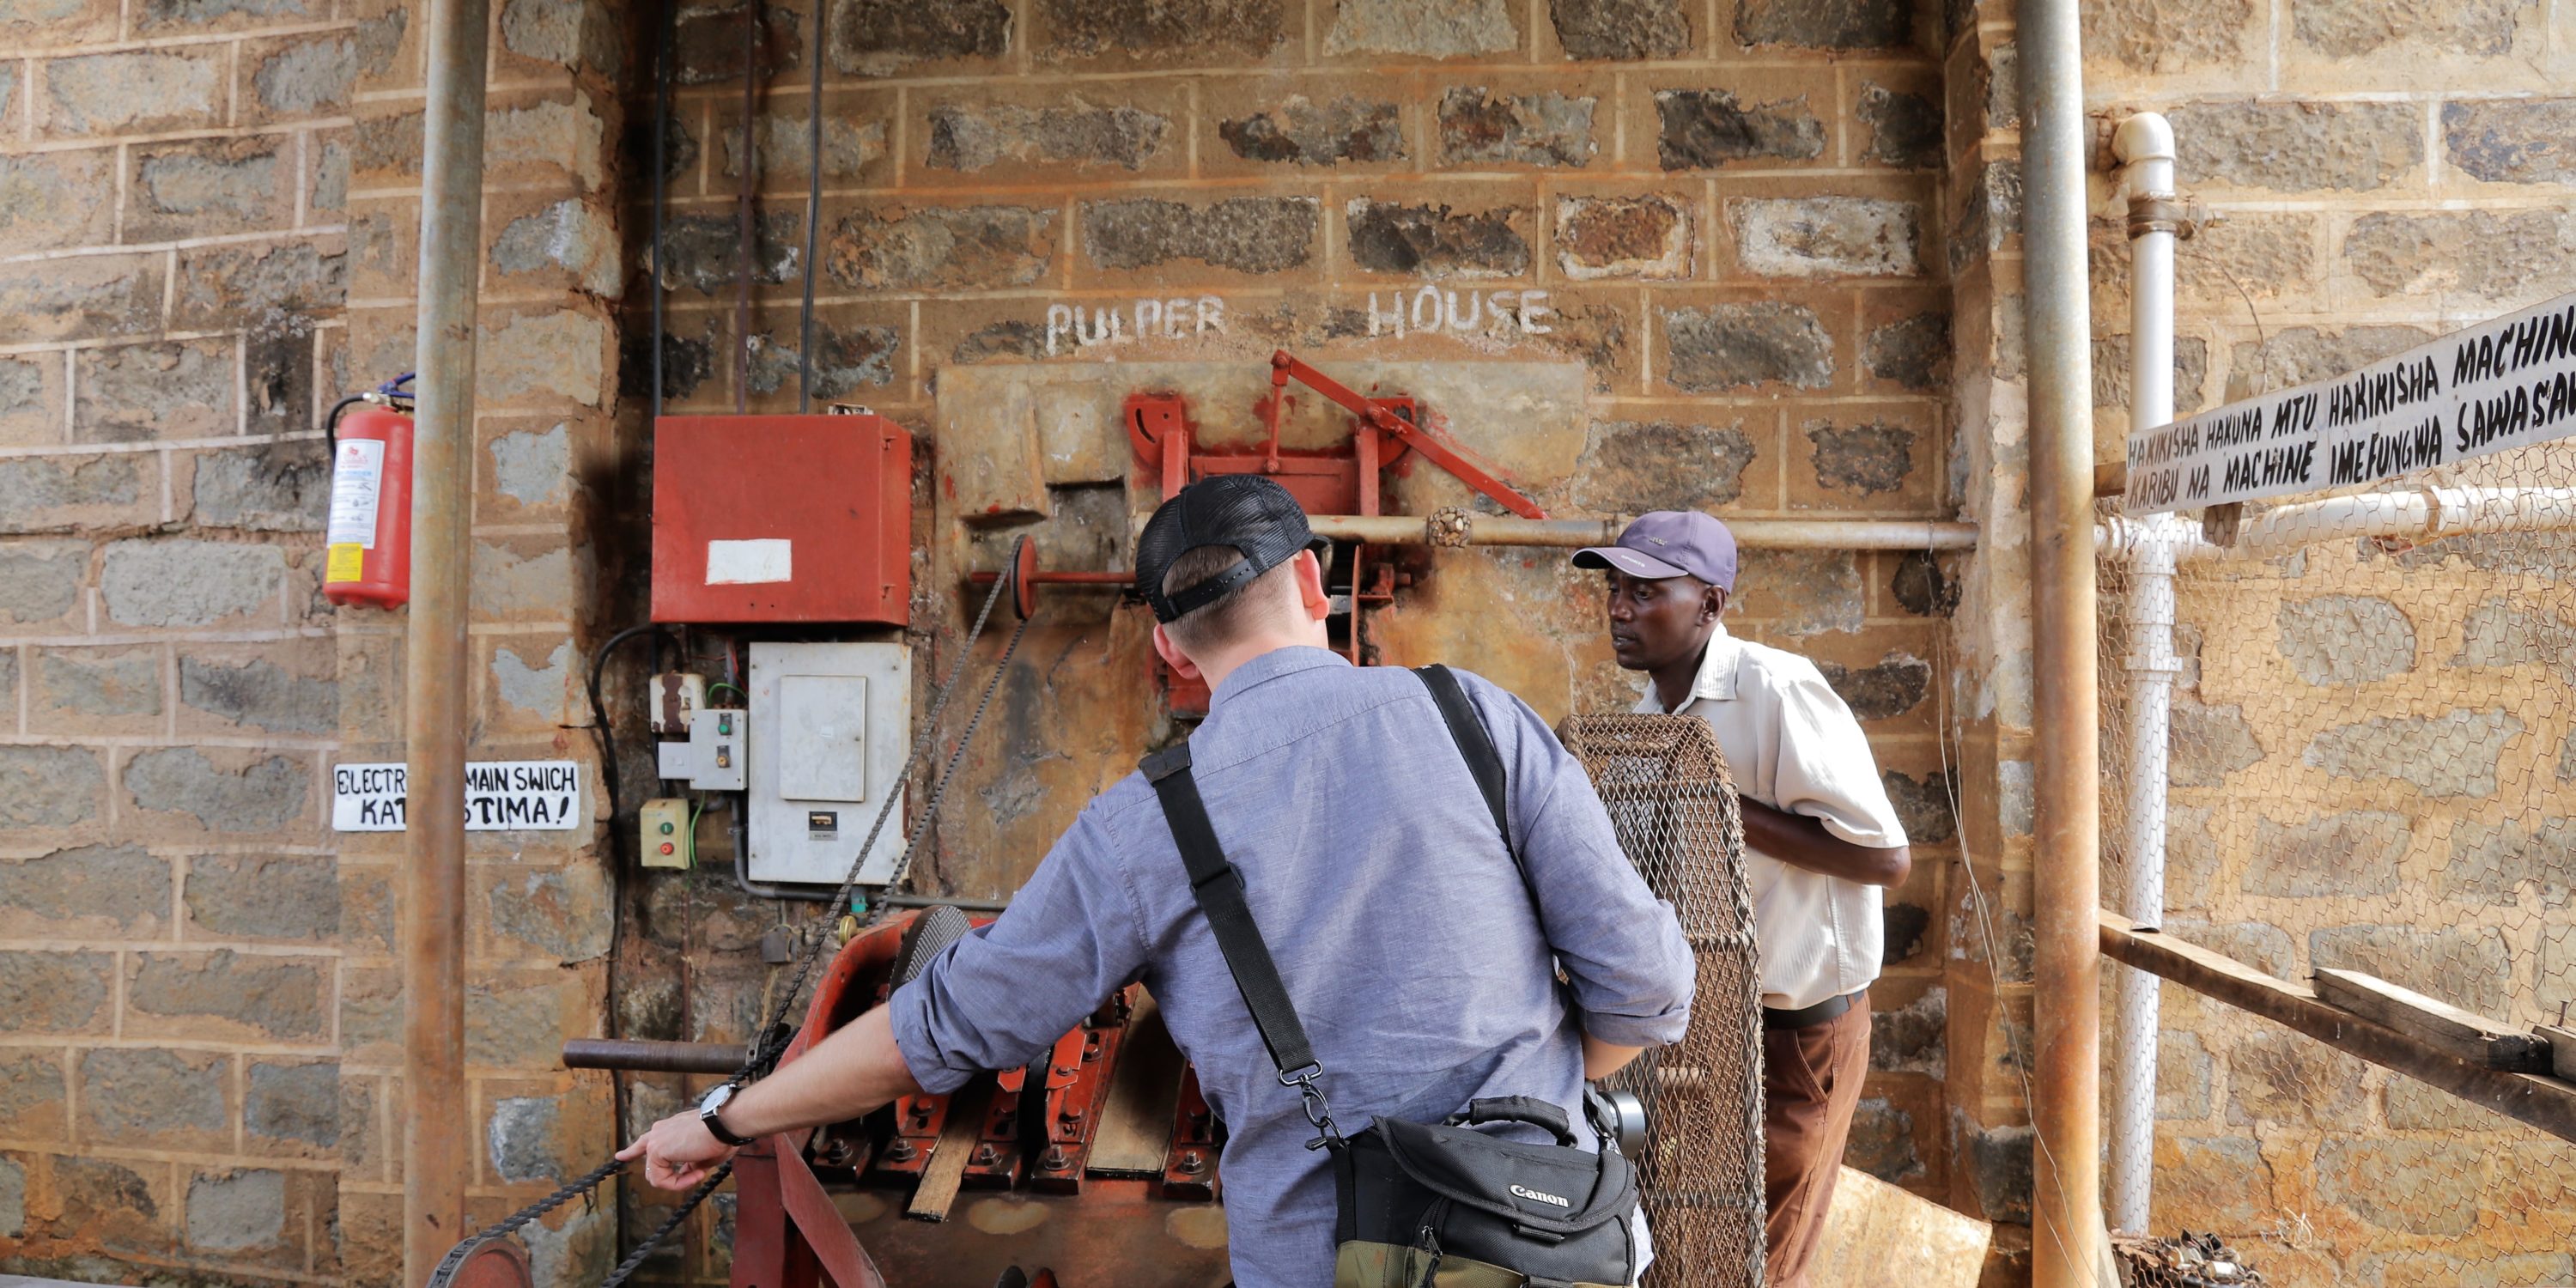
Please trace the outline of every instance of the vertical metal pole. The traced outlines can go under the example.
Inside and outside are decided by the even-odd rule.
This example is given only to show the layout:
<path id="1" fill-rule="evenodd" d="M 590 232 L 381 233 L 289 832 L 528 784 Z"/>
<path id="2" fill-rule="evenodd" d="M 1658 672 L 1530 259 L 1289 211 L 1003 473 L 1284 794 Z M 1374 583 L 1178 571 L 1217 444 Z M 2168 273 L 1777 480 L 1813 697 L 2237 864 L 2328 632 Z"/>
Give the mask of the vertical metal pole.
<path id="1" fill-rule="evenodd" d="M 2145 927 L 2160 927 L 2164 905 L 2168 748 L 2172 686 L 2180 667 L 2174 654 L 2176 517 L 2164 514 L 2150 517 L 2128 559 L 2128 770 L 2121 846 L 2126 878 L 2117 910 Z M 2120 122 L 2114 137 L 2114 154 L 2124 165 L 2124 185 L 2129 192 L 2132 263 L 2130 429 L 2135 432 L 2159 428 L 2173 419 L 2175 146 L 2171 125 L 2158 113 L 2139 113 Z M 2115 1015 L 2112 1030 L 2108 1207 L 2112 1228 L 2144 1234 L 2150 1217 L 2157 1065 L 2160 1042 L 2160 979 L 2147 972 L 2124 968 L 2114 971 Z"/>
<path id="2" fill-rule="evenodd" d="M 406 1283 L 420 1285 L 465 1230 L 465 1190 L 472 1136 L 464 1074 L 464 955 L 466 928 L 464 773 L 468 680 L 470 466 L 474 421 L 489 0 L 431 0 L 417 331 L 418 392 L 413 456 L 412 575 L 405 685 L 407 859 L 401 908 L 405 1051 L 404 1255 Z"/>
<path id="3" fill-rule="evenodd" d="M 2035 946 L 2034 1195 L 2034 1288 L 2092 1286 L 2101 1267 L 2098 706 L 2086 170 L 2088 127 L 2084 116 L 2077 0 L 2023 0 L 2017 39 L 2024 72 L 2027 314 L 2029 355 L 2037 815 L 2034 861 Z"/>

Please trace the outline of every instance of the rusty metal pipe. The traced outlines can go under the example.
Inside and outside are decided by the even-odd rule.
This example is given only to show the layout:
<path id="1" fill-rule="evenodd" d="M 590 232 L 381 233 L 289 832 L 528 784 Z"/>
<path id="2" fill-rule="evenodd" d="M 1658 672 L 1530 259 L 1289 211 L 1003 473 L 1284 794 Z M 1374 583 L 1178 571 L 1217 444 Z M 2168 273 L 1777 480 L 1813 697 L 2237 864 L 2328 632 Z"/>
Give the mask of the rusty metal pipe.
<path id="1" fill-rule="evenodd" d="M 405 1096 L 403 1245 L 406 1283 L 421 1284 L 464 1232 L 473 1135 L 465 1075 L 464 975 L 466 930 L 464 767 L 467 735 L 470 483 L 474 420 L 489 0 L 433 0 L 428 7 L 428 87 L 425 114 L 416 365 L 419 374 L 413 445 L 412 592 L 407 629 L 404 722 L 407 760 L 406 853 L 400 932 L 403 978 Z"/>
<path id="2" fill-rule="evenodd" d="M 565 1042 L 560 1056 L 566 1069 L 596 1069 L 697 1074 L 730 1074 L 741 1067 L 747 1055 L 747 1047 L 737 1044 L 611 1039 L 570 1039 Z"/>
<path id="3" fill-rule="evenodd" d="M 1597 519 L 1536 520 L 1445 510 L 1430 516 L 1311 515 L 1309 523 L 1318 536 L 1380 544 L 1414 544 L 1575 548 L 1611 544 L 1632 516 L 1612 515 Z M 1974 523 L 1909 520 L 1829 520 L 1743 518 L 1726 520 L 1740 545 L 1749 548 L 1861 550 L 1955 550 L 1975 547 L 1978 530 Z"/>
<path id="4" fill-rule="evenodd" d="M 2078 0 L 2022 0 L 2019 37 L 2024 102 L 2025 262 L 2029 381 L 2036 834 L 2033 853 L 2035 1054 L 2031 1112 L 2034 1133 L 2033 1288 L 2075 1288 L 2099 1283 L 2106 1262 L 2101 1189 L 2098 691 L 2086 169 L 2090 139 L 2083 98 Z"/>

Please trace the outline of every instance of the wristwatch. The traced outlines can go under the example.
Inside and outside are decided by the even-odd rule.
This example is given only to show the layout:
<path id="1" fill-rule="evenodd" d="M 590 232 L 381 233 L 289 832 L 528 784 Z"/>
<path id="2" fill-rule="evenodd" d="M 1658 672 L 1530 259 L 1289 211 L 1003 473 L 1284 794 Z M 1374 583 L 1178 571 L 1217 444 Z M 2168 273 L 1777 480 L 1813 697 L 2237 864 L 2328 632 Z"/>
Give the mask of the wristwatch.
<path id="1" fill-rule="evenodd" d="M 716 1139 L 729 1146 L 738 1148 L 753 1144 L 752 1138 L 736 1135 L 721 1122 L 720 1112 L 740 1090 L 739 1084 L 729 1081 L 715 1087 L 703 1097 L 698 1106 L 698 1117 Z"/>

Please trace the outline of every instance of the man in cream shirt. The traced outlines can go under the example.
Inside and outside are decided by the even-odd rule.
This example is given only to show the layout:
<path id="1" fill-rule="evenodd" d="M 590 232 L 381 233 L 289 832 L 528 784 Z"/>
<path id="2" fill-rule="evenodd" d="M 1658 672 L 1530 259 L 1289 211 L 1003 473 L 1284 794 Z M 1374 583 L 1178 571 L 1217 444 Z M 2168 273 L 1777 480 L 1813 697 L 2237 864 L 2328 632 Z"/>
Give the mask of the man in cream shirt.
<path id="1" fill-rule="evenodd" d="M 1609 574 L 1608 625 L 1618 664 L 1650 677 L 1637 712 L 1686 714 L 1707 721 L 1734 777 L 1742 803 L 1764 1007 L 1767 1281 L 1777 1288 L 1803 1288 L 1867 1070 L 1870 1029 L 1868 987 L 1880 971 L 1883 933 L 1880 888 L 1902 884 L 1910 870 L 1910 852 L 1859 723 L 1810 660 L 1732 636 L 1721 624 L 1736 580 L 1736 544 L 1723 523 L 1705 513 L 1666 511 L 1644 514 L 1623 531 L 1615 545 L 1581 550 L 1572 562 Z"/>

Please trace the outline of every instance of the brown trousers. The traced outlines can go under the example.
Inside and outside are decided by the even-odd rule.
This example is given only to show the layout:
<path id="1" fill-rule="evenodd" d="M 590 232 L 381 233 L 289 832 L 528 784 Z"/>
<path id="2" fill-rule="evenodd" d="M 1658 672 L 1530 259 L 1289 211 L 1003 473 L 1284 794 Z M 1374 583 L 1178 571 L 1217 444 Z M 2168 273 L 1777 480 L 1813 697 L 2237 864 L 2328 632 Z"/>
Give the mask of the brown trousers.
<path id="1" fill-rule="evenodd" d="M 1804 1288 L 1806 1268 L 1820 1243 L 1847 1138 L 1866 1077 L 1870 1044 L 1870 1009 L 1866 993 L 1839 1017 L 1805 1028 L 1764 1031 L 1765 1171 L 1767 1209 L 1765 1282 L 1772 1288 Z"/>

